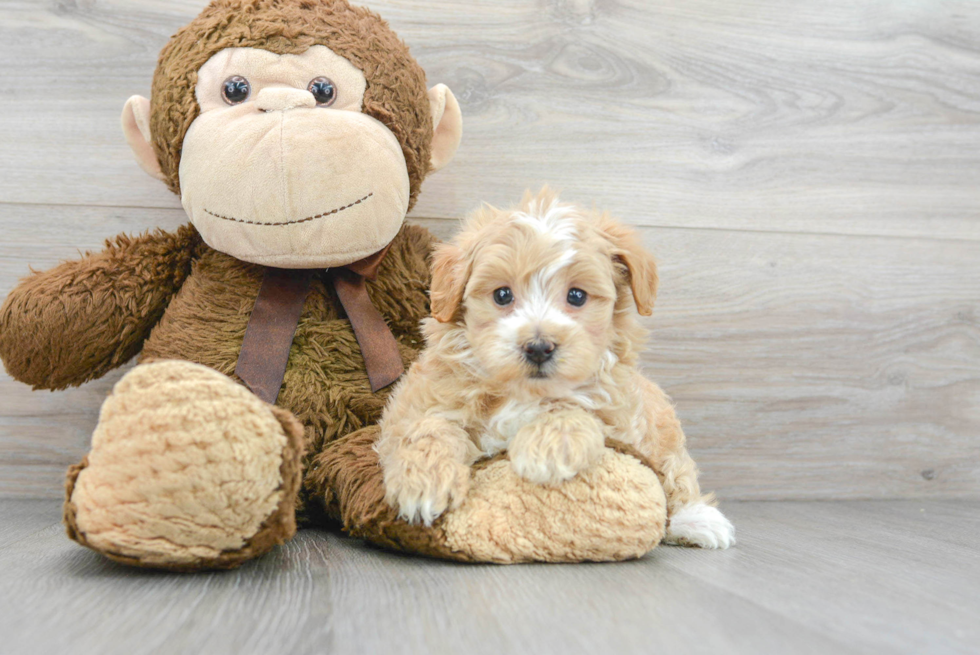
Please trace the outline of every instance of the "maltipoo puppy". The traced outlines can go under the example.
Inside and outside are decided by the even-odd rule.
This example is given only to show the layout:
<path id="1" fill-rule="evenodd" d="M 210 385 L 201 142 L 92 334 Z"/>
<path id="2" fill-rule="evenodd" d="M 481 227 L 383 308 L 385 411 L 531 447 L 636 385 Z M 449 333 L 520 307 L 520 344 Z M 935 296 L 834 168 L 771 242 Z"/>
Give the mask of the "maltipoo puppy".
<path id="1" fill-rule="evenodd" d="M 723 549 L 734 543 L 734 527 L 699 489 L 696 466 L 685 447 L 685 438 L 668 396 L 655 384 L 642 376 L 636 365 L 645 334 L 634 314 L 651 315 L 658 281 L 654 259 L 641 245 L 634 231 L 604 214 L 562 203 L 546 188 L 535 197 L 528 193 L 518 209 L 505 211 L 486 206 L 471 215 L 459 236 L 434 251 L 431 288 L 432 317 L 422 323 L 427 346 L 393 393 L 383 417 L 377 449 L 383 469 L 386 499 L 406 521 L 429 523 L 464 500 L 470 484 L 470 466 L 480 458 L 506 450 L 516 473 L 535 483 L 558 484 L 591 467 L 602 454 L 606 436 L 630 444 L 648 458 L 660 477 L 668 502 L 667 542 Z"/>

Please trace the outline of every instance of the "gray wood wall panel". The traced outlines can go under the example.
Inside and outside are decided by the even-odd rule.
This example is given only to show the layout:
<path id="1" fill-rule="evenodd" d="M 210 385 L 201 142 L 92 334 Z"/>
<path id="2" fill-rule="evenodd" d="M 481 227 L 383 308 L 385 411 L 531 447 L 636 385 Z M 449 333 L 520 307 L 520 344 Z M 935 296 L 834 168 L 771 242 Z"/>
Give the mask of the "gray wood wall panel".
<path id="1" fill-rule="evenodd" d="M 784 0 L 689 0 L 682 3 L 495 0 L 425 2 L 387 1 L 372 2 L 410 44 L 432 80 L 454 87 L 467 119 L 463 148 L 454 166 L 429 181 L 417 214 L 452 218 L 479 200 L 506 202 L 528 186 L 550 181 L 639 223 L 662 225 L 978 238 L 976 182 L 980 161 L 980 54 L 977 50 L 980 13 L 972 1 L 871 2 Z M 132 93 L 148 94 L 155 57 L 168 36 L 197 12 L 204 1 L 3 1 L 0 6 L 5 92 L 0 99 L 5 160 L 0 164 L 0 201 L 175 207 L 175 200 L 133 166 L 116 121 L 123 102 Z"/>
<path id="2" fill-rule="evenodd" d="M 401 33 L 435 82 L 449 83 L 462 103 L 465 137 L 456 162 L 427 181 L 414 217 L 442 236 L 453 234 L 457 218 L 482 200 L 505 206 L 541 182 L 563 188 L 565 198 L 602 207 L 637 225 L 661 264 L 662 284 L 644 367 L 676 400 L 706 485 L 731 499 L 980 496 L 980 4 L 931 0 L 909 3 L 691 0 L 681 3 L 491 0 L 419 3 L 402 0 L 370 2 Z M 63 0 L 46 2 L 0 1 L 0 297 L 25 273 L 97 247 L 116 232 L 178 226 L 183 217 L 177 199 L 136 167 L 118 128 L 118 113 L 129 94 L 148 94 L 155 57 L 169 35 L 204 6 L 201 0 Z M 67 393 L 34 392 L 0 374 L 0 496 L 57 496 L 63 468 L 83 456 L 99 407 L 118 374 Z"/>

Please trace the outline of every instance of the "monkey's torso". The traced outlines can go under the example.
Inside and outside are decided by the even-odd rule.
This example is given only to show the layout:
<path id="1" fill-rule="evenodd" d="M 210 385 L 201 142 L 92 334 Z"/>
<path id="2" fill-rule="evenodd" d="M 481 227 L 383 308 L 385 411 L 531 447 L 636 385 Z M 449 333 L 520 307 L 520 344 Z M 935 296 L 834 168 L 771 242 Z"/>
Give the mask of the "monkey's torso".
<path id="1" fill-rule="evenodd" d="M 360 348 L 325 271 L 314 278 L 293 342 L 278 405 L 294 414 L 304 424 L 307 458 L 317 454 L 326 443 L 379 419 L 390 390 L 371 392 Z M 263 277 L 264 267 L 243 262 L 201 244 L 196 251 L 189 275 L 144 344 L 141 359 L 181 359 L 205 365 L 233 377 L 244 335 Z M 387 322 L 399 344 L 405 368 L 415 359 L 422 342 L 418 324 L 428 313 L 428 255 L 435 237 L 422 227 L 404 226 L 393 242 L 375 281 L 368 281 L 369 295 Z"/>

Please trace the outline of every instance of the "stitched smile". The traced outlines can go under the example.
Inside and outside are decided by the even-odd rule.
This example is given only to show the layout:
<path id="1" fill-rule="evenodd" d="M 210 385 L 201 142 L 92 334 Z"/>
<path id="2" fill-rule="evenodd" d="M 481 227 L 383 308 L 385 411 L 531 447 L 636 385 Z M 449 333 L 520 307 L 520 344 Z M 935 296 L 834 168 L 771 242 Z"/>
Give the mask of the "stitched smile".
<path id="1" fill-rule="evenodd" d="M 346 205 L 326 212 L 305 218 L 291 221 L 268 223 L 241 219 L 219 215 L 205 208 L 205 212 L 219 219 L 251 225 L 266 226 L 286 226 L 308 222 L 342 212 L 365 201 L 374 195 L 372 191 L 361 198 Z"/>

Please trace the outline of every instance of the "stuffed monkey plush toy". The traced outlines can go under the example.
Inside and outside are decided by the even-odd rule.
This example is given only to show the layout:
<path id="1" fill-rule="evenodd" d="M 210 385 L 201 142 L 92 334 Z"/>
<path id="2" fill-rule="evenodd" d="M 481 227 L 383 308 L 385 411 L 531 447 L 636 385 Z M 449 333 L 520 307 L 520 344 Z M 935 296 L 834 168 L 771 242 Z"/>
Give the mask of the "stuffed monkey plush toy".
<path id="1" fill-rule="evenodd" d="M 525 482 L 497 459 L 478 464 L 468 501 L 430 527 L 405 524 L 386 503 L 374 443 L 388 390 L 422 346 L 418 322 L 428 314 L 428 258 L 435 239 L 425 229 L 403 224 L 426 176 L 451 161 L 461 138 L 460 106 L 443 84 L 426 90 L 424 73 L 403 43 L 376 14 L 341 0 L 216 0 L 174 36 L 161 53 L 150 100 L 133 96 L 122 111 L 123 131 L 141 167 L 180 196 L 190 222 L 176 231 L 116 237 L 102 251 L 25 278 L 0 309 L 0 355 L 10 375 L 38 389 L 62 389 L 92 380 L 138 356 L 140 363 L 120 380 L 102 408 L 89 455 L 68 472 L 64 517 L 70 538 L 121 563 L 177 570 L 234 567 L 290 539 L 299 520 L 341 520 L 348 532 L 386 546 L 452 559 L 507 562 L 609 560 L 641 556 L 660 541 L 665 525 L 665 501 L 656 475 L 637 454 L 614 444 L 600 467 L 555 489 Z"/>

